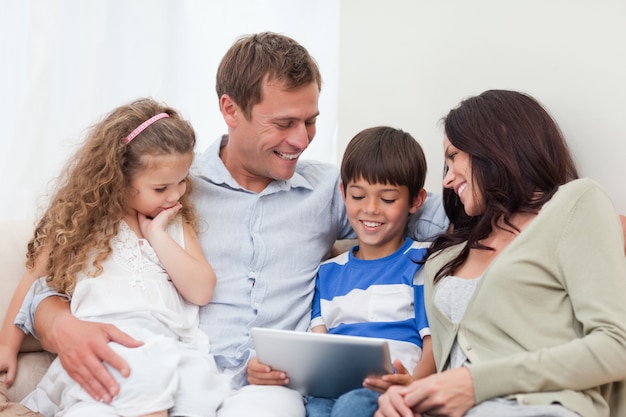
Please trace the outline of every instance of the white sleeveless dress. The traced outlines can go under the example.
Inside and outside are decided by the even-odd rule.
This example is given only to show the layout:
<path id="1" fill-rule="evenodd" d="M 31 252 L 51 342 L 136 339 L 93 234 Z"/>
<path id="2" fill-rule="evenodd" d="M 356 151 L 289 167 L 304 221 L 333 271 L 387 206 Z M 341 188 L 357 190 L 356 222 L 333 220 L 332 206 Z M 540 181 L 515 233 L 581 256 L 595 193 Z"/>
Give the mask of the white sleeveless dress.
<path id="1" fill-rule="evenodd" d="M 118 235 L 111 240 L 112 254 L 102 264 L 103 272 L 93 279 L 84 274 L 79 277 L 71 301 L 71 311 L 79 319 L 113 324 L 133 337 L 143 341 L 144 345 L 138 348 L 126 348 L 116 343 L 109 343 L 111 347 L 128 362 L 132 374 L 126 379 L 113 369 L 109 369 L 120 385 L 120 393 L 110 405 L 93 400 L 63 369 L 58 358 L 54 361 L 38 387 L 22 403 L 34 411 L 39 411 L 47 417 L 80 415 L 133 416 L 169 409 L 172 416 L 212 416 L 228 391 L 228 381 L 218 373 L 214 360 L 209 354 L 209 339 L 198 327 L 198 306 L 185 301 L 175 288 L 147 240 L 138 238 L 123 220 Z M 179 215 L 168 228 L 168 233 L 184 248 L 182 221 Z"/>

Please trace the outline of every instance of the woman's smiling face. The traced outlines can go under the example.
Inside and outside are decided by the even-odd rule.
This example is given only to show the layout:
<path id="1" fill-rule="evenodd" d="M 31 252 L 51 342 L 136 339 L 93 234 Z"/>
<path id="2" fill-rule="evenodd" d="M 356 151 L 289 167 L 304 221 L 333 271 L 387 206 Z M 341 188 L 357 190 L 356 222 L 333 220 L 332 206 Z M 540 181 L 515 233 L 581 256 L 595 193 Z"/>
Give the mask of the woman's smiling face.
<path id="1" fill-rule="evenodd" d="M 443 181 L 443 187 L 451 189 L 458 195 L 460 200 L 464 207 L 466 213 L 470 216 L 476 216 L 482 214 L 484 210 L 481 191 L 475 185 L 472 174 L 472 163 L 470 155 L 466 152 L 460 150 L 451 144 L 447 136 L 444 136 L 444 154 L 447 171 Z"/>

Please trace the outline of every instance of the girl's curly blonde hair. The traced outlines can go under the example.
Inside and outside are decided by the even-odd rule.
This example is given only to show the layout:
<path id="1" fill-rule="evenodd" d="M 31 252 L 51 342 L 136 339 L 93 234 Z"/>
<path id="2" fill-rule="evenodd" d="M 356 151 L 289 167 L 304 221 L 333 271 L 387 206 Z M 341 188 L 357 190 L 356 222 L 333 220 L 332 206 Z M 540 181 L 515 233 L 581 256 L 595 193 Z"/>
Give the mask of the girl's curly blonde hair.
<path id="1" fill-rule="evenodd" d="M 193 154 L 195 143 L 195 133 L 190 123 L 182 119 L 174 109 L 163 105 L 150 98 L 143 98 L 116 108 L 91 128 L 83 144 L 70 159 L 61 173 L 48 207 L 36 225 L 33 238 L 28 242 L 26 267 L 32 268 L 37 257 L 47 258 L 46 272 L 48 284 L 60 293 L 71 295 L 75 287 L 77 274 L 87 269 L 87 275 L 94 277 L 102 272 L 101 264 L 111 253 L 110 241 L 118 232 L 120 223 L 126 212 L 125 201 L 126 189 L 134 175 L 146 168 L 147 156 L 178 155 Z M 191 179 L 186 177 L 187 192 L 180 199 L 182 217 L 196 229 L 197 217 L 189 198 L 192 188 Z M 160 113 L 167 113 L 169 117 L 160 119 L 147 127 L 135 138 L 126 145 L 125 138 L 142 123 Z"/>

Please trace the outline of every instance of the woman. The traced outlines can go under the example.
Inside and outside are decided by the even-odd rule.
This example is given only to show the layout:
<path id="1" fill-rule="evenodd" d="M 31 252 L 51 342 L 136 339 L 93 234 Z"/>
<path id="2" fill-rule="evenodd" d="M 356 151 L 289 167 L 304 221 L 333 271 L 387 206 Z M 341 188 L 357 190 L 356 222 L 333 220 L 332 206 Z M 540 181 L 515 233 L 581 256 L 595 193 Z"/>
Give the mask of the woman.
<path id="1" fill-rule="evenodd" d="M 460 225 L 433 242 L 426 265 L 425 297 L 438 373 L 403 388 L 395 386 L 379 399 L 377 417 L 427 415 L 460 416 L 564 416 L 619 416 L 620 395 L 626 375 L 626 266 L 622 232 L 616 211 L 606 193 L 592 180 L 580 179 L 566 144 L 557 125 L 539 103 L 527 95 L 512 91 L 492 90 L 466 100 L 446 116 L 444 144 L 446 171 L 443 183 L 446 193 L 455 192 L 452 199 L 446 199 L 449 213 L 462 206 L 467 217 L 459 216 Z"/>

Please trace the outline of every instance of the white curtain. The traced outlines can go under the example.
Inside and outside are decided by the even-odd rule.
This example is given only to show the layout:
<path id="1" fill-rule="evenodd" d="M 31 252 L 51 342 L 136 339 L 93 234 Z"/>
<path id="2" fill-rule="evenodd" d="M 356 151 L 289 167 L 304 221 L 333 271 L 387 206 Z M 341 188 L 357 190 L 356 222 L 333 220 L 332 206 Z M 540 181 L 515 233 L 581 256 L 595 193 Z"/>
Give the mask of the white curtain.
<path id="1" fill-rule="evenodd" d="M 66 160 L 80 142 L 87 128 L 115 107 L 141 96 L 150 96 L 179 110 L 195 127 L 198 139 L 197 151 L 201 151 L 227 129 L 219 112 L 215 88 L 215 74 L 219 61 L 230 45 L 241 35 L 267 30 L 287 34 L 303 44 L 316 59 L 321 69 L 324 81 L 320 103 L 317 135 L 304 157 L 336 163 L 339 38 L 339 2 L 327 0 L 28 0 L 0 0 L 0 124 L 3 130 L 0 143 L 0 219 L 32 217 L 40 213 L 49 186 Z"/>

